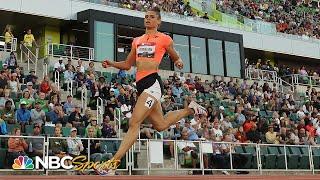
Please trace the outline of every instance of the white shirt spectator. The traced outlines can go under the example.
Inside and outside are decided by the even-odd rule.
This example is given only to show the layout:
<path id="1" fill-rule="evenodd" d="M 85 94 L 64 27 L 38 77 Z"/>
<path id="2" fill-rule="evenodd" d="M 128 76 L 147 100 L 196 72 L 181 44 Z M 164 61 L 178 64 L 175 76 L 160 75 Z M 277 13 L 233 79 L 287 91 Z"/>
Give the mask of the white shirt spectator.
<path id="1" fill-rule="evenodd" d="M 187 147 L 191 147 L 195 148 L 197 146 L 193 145 L 195 144 L 189 141 L 178 141 L 177 144 L 178 148 L 181 150 Z"/>
<path id="2" fill-rule="evenodd" d="M 84 147 L 82 143 L 81 139 L 77 138 L 69 138 L 67 139 L 68 149 L 68 153 L 74 155 L 78 155 L 76 156 L 80 155 L 81 151 L 85 150 L 84 149 Z"/>
<path id="3" fill-rule="evenodd" d="M 297 111 L 297 115 L 299 119 L 303 118 L 305 116 L 305 112 L 304 114 L 303 110 L 299 109 L 301 110 Z"/>
<path id="4" fill-rule="evenodd" d="M 63 72 L 65 70 L 65 66 L 64 63 L 56 62 L 54 65 L 54 69 L 61 69 Z"/>
<path id="5" fill-rule="evenodd" d="M 223 134 L 221 130 L 219 129 L 213 128 L 212 131 L 215 137 L 219 137 L 222 138 L 223 136 Z"/>
<path id="6" fill-rule="evenodd" d="M 80 68 L 80 72 L 85 73 L 85 69 L 84 66 L 81 65 Z"/>

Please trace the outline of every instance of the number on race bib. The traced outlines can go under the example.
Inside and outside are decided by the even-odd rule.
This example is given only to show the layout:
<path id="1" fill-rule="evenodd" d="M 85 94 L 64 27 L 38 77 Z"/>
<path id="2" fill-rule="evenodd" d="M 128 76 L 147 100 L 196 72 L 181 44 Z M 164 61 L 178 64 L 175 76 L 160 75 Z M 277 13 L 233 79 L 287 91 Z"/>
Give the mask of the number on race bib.
<path id="1" fill-rule="evenodd" d="M 148 97 L 145 103 L 145 106 L 149 108 L 150 109 L 154 103 L 154 99 L 150 97 Z"/>

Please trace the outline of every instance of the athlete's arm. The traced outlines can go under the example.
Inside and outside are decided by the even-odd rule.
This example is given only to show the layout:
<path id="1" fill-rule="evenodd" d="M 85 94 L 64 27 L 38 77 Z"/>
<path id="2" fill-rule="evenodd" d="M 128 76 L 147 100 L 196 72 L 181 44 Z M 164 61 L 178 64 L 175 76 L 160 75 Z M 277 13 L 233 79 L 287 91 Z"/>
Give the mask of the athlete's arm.
<path id="1" fill-rule="evenodd" d="M 106 68 L 108 67 L 112 67 L 123 70 L 130 70 L 131 66 L 133 66 L 135 62 L 136 50 L 133 46 L 125 61 L 118 62 L 108 61 L 110 60 L 105 60 L 102 65 L 102 66 Z"/>
<path id="2" fill-rule="evenodd" d="M 167 50 L 167 52 L 169 55 L 171 59 L 174 63 L 177 68 L 182 69 L 183 67 L 183 62 L 176 51 L 173 46 L 173 41 L 168 47 L 166 50 Z"/>

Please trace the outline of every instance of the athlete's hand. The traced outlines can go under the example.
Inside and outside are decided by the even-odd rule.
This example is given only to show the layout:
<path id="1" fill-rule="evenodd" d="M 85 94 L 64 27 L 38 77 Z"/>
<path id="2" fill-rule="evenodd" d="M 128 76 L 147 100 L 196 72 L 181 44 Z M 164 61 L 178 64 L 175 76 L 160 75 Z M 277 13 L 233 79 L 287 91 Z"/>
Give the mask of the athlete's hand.
<path id="1" fill-rule="evenodd" d="M 104 60 L 106 61 L 103 61 L 102 66 L 105 68 L 111 67 L 112 66 L 112 62 L 108 60 Z"/>
<path id="2" fill-rule="evenodd" d="M 183 67 L 183 62 L 180 58 L 179 60 L 175 61 L 175 63 L 174 63 L 177 68 L 181 70 Z"/>

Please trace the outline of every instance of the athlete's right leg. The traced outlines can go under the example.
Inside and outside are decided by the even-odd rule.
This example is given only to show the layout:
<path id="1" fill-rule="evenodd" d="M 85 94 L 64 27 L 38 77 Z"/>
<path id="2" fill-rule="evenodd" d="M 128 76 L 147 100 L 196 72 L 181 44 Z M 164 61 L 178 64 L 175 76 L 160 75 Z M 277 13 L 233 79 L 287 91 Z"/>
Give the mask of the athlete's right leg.
<path id="1" fill-rule="evenodd" d="M 143 92 L 139 97 L 136 104 L 135 108 L 133 110 L 132 116 L 130 120 L 129 121 L 129 127 L 128 131 L 121 144 L 117 152 L 112 159 L 116 160 L 120 160 L 131 147 L 137 139 L 140 127 L 140 125 L 144 120 L 145 118 L 149 116 L 150 113 L 153 109 L 157 101 L 154 97 L 145 92 Z"/>

